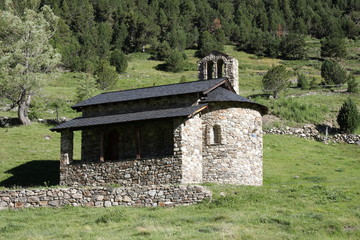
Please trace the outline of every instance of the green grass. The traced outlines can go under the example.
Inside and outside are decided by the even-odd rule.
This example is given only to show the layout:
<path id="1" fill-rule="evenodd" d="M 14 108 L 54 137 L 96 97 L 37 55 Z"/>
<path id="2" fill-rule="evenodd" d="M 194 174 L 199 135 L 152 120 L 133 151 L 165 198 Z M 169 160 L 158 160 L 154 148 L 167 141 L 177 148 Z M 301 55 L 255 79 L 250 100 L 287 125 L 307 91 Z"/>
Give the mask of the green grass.
<path id="1" fill-rule="evenodd" d="M 206 184 L 214 193 L 212 201 L 193 206 L 170 208 L 135 208 L 115 207 L 107 209 L 66 207 L 59 209 L 32 209 L 0 211 L 0 238 L 25 239 L 360 239 L 360 192 L 359 188 L 360 164 L 360 148 L 354 145 L 334 144 L 325 144 L 288 136 L 266 135 L 264 139 L 264 187 L 254 187 Z M 58 183 L 58 164 L 60 143 L 59 134 L 50 132 L 51 125 L 33 124 L 29 126 L 0 128 L 0 187 L 12 187 L 22 185 L 32 187 L 52 186 Z M 319 70 L 320 62 L 315 59 L 311 60 L 285 61 L 277 59 L 259 58 L 253 55 L 235 51 L 232 46 L 225 46 L 225 52 L 239 60 L 240 92 L 244 97 L 261 93 L 261 75 L 273 65 L 284 64 L 289 68 L 295 68 L 300 72 L 317 78 L 320 83 Z M 148 60 L 151 56 L 147 53 L 135 53 L 129 55 L 129 66 L 126 73 L 122 74 L 115 90 L 138 88 L 179 82 L 183 75 L 189 81 L 197 80 L 197 71 L 189 71 L 174 74 L 156 70 L 156 66 L 163 62 Z M 55 73 L 45 76 L 48 84 L 34 100 L 39 103 L 38 110 L 41 118 L 55 118 L 55 110 L 51 106 L 51 102 L 60 99 L 66 103 L 60 110 L 60 117 L 75 117 L 79 114 L 69 109 L 74 102 L 75 94 L 79 73 Z M 360 107 L 360 94 L 335 93 L 330 90 L 303 90 L 292 88 L 287 91 L 284 97 L 294 96 L 295 105 L 308 104 L 312 106 L 298 112 L 298 116 L 317 115 L 316 108 L 322 109 L 326 106 L 325 121 L 321 113 L 313 119 L 297 119 L 293 121 L 306 121 L 318 123 L 329 121 L 336 125 L 335 120 L 337 112 L 344 100 L 351 96 Z M 344 61 L 346 67 L 360 71 L 357 58 L 359 51 L 358 43 L 350 42 L 352 59 Z M 312 39 L 307 39 L 310 57 L 319 57 L 319 41 Z M 80 133 L 75 134 L 75 159 L 80 159 Z M 194 57 L 195 50 L 187 50 L 188 61 L 195 66 L 198 59 Z M 262 103 L 271 107 L 277 100 L 258 100 Z M 16 116 L 16 112 L 1 111 L 0 116 Z M 284 115 L 289 108 L 282 109 Z"/>
<path id="2" fill-rule="evenodd" d="M 289 136 L 267 135 L 264 138 L 264 186 L 258 187 L 204 184 L 213 191 L 213 200 L 198 205 L 170 208 L 129 208 L 123 207 L 99 208 L 66 207 L 58 209 L 29 209 L 0 211 L 0 238 L 25 239 L 359 239 L 360 235 L 360 157 L 360 148 L 354 145 L 336 144 L 325 144 Z M 8 179 L 19 179 L 24 178 L 38 186 L 45 186 L 49 184 L 47 172 L 55 173 L 59 156 L 59 134 L 50 132 L 48 125 L 34 124 L 29 126 L 0 129 L 0 186 Z M 75 140 L 75 158 L 79 158 L 80 138 L 77 134 Z M 22 172 L 13 170 L 23 165 Z M 51 140 L 45 140 L 43 135 L 49 135 Z"/>
<path id="3" fill-rule="evenodd" d="M 43 186 L 57 184 L 58 182 L 58 161 L 60 154 L 60 134 L 52 132 L 49 129 L 54 126 L 43 124 L 33 124 L 29 126 L 0 128 L 0 186 L 4 186 L 9 187 L 22 185 L 23 186 Z M 76 132 L 75 136 L 74 159 L 80 159 L 80 132 Z"/>

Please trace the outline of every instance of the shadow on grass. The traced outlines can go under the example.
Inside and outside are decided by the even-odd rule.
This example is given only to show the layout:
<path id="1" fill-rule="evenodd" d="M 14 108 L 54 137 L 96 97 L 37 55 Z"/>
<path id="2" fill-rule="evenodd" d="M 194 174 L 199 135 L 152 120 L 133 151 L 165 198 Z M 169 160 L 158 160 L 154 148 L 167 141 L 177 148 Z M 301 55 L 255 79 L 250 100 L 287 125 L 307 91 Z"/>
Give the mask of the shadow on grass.
<path id="1" fill-rule="evenodd" d="M 9 178 L 1 182 L 0 181 L 0 186 L 9 188 L 16 187 L 44 187 L 58 185 L 59 183 L 59 161 L 49 160 L 38 160 L 25 163 L 5 172 L 14 175 Z"/>
<path id="2" fill-rule="evenodd" d="M 163 64 L 159 64 L 156 66 L 154 68 L 159 71 L 165 71 L 166 73 L 167 69 L 167 64 L 165 63 L 161 63 Z"/>

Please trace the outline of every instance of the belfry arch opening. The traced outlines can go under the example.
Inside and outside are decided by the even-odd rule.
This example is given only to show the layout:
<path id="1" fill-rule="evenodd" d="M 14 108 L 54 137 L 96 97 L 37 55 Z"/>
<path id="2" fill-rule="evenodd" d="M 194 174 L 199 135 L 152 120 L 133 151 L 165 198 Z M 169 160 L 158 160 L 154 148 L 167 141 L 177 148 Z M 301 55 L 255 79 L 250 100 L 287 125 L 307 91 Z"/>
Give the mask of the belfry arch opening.
<path id="1" fill-rule="evenodd" d="M 224 69 L 224 63 L 223 59 L 219 59 L 217 62 L 217 76 L 218 74 L 217 78 L 221 78 L 225 76 Z"/>
<path id="2" fill-rule="evenodd" d="M 213 67 L 214 63 L 212 61 L 208 61 L 207 64 L 207 79 L 212 79 L 213 77 Z"/>

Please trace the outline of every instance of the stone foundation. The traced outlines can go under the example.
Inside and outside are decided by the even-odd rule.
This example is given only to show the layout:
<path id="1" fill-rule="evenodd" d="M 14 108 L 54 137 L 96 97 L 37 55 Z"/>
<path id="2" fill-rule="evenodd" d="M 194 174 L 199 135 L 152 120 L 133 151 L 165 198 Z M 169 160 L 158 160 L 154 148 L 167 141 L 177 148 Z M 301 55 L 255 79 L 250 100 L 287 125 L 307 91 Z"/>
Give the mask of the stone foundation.
<path id="1" fill-rule="evenodd" d="M 188 185 L 163 185 L 159 186 L 138 186 L 123 188 L 72 188 L 50 189 L 36 189 L 6 190 L 0 191 L 0 210 L 11 209 L 46 207 L 78 206 L 97 207 L 124 206 L 136 206 L 140 207 L 147 206 L 147 207 L 188 205 L 200 202 L 211 197 L 211 192 L 202 186 Z"/>
<path id="2" fill-rule="evenodd" d="M 176 157 L 163 157 L 165 158 L 132 160 L 113 162 L 75 163 L 68 165 L 61 165 L 60 170 L 60 185 L 73 186 L 101 186 L 113 184 L 117 184 L 121 186 L 144 185 L 169 184 L 174 184 L 181 183 L 182 172 L 181 171 L 181 160 Z"/>

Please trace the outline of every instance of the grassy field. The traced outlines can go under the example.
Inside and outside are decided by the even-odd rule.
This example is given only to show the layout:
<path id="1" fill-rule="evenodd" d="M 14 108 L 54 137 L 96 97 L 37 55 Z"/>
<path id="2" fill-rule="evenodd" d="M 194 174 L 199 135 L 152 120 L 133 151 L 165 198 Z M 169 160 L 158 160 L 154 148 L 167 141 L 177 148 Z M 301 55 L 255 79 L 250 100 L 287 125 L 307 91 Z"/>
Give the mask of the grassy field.
<path id="1" fill-rule="evenodd" d="M 318 40 L 307 38 L 307 43 L 308 55 L 311 59 L 297 60 L 285 60 L 260 57 L 242 52 L 236 51 L 234 47 L 229 45 L 225 46 L 224 52 L 238 59 L 239 63 L 239 77 L 240 95 L 252 98 L 268 106 L 272 111 L 276 105 L 277 100 L 262 99 L 258 96 L 262 94 L 262 85 L 261 81 L 262 77 L 271 66 L 280 64 L 284 64 L 290 70 L 305 74 L 309 79 L 315 77 L 317 84 L 321 82 L 320 72 L 321 64 L 319 47 L 321 46 Z M 197 78 L 197 62 L 199 59 L 195 57 L 195 50 L 186 50 L 185 52 L 191 65 L 193 70 L 177 73 L 171 73 L 157 70 L 157 66 L 163 62 L 150 59 L 152 58 L 151 53 L 133 53 L 128 55 L 129 64 L 126 73 L 119 75 L 119 80 L 116 87 L 112 90 L 122 90 L 181 82 L 180 81 L 183 76 L 186 81 L 195 81 Z M 299 123 L 330 124 L 336 126 L 336 117 L 338 110 L 344 101 L 351 96 L 360 107 L 360 93 L 356 94 L 351 94 L 344 92 L 346 85 L 339 89 L 324 89 L 302 90 L 298 88 L 293 83 L 293 87 L 289 89 L 282 94 L 283 99 L 293 98 L 299 105 L 310 104 L 310 108 L 326 109 L 321 111 L 322 117 L 313 117 L 313 111 L 302 111 L 303 116 L 293 119 L 287 119 L 281 112 L 271 111 L 287 121 L 285 125 L 296 125 Z M 32 104 L 38 118 L 56 118 L 56 109 L 53 104 L 56 100 L 62 104 L 58 110 L 60 117 L 65 117 L 72 118 L 80 115 L 68 107 L 75 104 L 75 96 L 76 90 L 81 73 L 59 72 L 43 76 L 45 86 L 33 100 Z M 357 60 L 360 55 L 360 49 L 359 42 L 349 42 L 348 46 L 349 58 L 341 61 L 346 69 L 351 70 L 356 74 L 359 82 L 360 67 L 359 60 Z M 7 116 L 16 117 L 16 111 L 0 111 L 0 116 Z M 291 111 L 290 107 L 282 109 L 285 111 Z M 0 108 L 5 104 L 0 102 Z M 295 74 L 291 79 L 296 80 Z M 97 93 L 101 93 L 100 89 Z"/>
<path id="2" fill-rule="evenodd" d="M 66 207 L 59 209 L 30 209 L 0 212 L 0 239 L 196 239 L 360 239 L 360 148 L 354 145 L 334 144 L 325 144 L 288 136 L 265 135 L 264 140 L 264 186 L 258 187 L 206 185 L 214 192 L 213 200 L 198 205 L 173 208 L 133 208 L 115 207 L 106 209 Z M 284 64 L 290 69 L 294 69 L 320 81 L 320 61 L 316 59 L 319 55 L 319 41 L 308 38 L 309 56 L 313 59 L 292 61 L 259 57 L 242 52 L 236 52 L 232 46 L 225 46 L 225 52 L 239 60 L 240 95 L 250 97 L 271 108 L 272 112 L 283 118 L 282 124 L 297 125 L 309 122 L 316 124 L 327 123 L 336 126 L 336 114 L 344 100 L 351 96 L 360 107 L 360 94 L 349 94 L 331 89 L 301 90 L 297 88 L 290 88 L 280 99 L 270 100 L 256 96 L 262 93 L 261 77 L 273 65 Z M 30 187 L 55 187 L 58 183 L 59 134 L 50 132 L 50 125 L 36 123 L 29 126 L 0 128 L 0 188 L 21 186 Z M 180 82 L 183 75 L 187 81 L 197 80 L 195 50 L 187 50 L 188 60 L 194 65 L 194 70 L 175 74 L 156 70 L 157 66 L 163 62 L 150 60 L 150 53 L 135 53 L 128 55 L 129 66 L 126 73 L 120 75 L 116 90 L 121 90 Z M 44 76 L 46 85 L 33 102 L 41 118 L 55 118 L 56 114 L 52 103 L 60 99 L 62 104 L 59 110 L 59 117 L 73 118 L 80 115 L 68 107 L 75 104 L 75 92 L 80 74 L 64 72 Z M 360 74 L 360 66 L 356 58 L 360 53 L 359 43 L 350 42 L 349 47 L 352 58 L 343 62 L 346 67 Z M 74 158 L 80 160 L 80 134 L 76 132 L 75 137 Z M 0 111 L 0 116 L 17 116 L 15 111 Z M 286 113 L 299 108 L 298 115 L 286 118 Z"/>
<path id="3" fill-rule="evenodd" d="M 213 200 L 198 205 L 172 208 L 135 208 L 117 207 L 102 209 L 95 208 L 67 207 L 59 209 L 33 209 L 0 211 L 0 238 L 7 239 L 177 239 L 360 239 L 360 147 L 352 145 L 338 144 L 330 145 L 288 136 L 266 135 L 264 139 L 264 186 L 258 187 L 204 184 L 214 192 Z M 34 124 L 30 126 L 6 128 L 0 130 L 0 186 L 10 186 L 23 184 L 41 187 L 57 184 L 58 165 L 59 149 L 59 134 L 50 132 L 46 124 Z M 80 135 L 75 135 L 75 158 L 79 159 Z"/>

